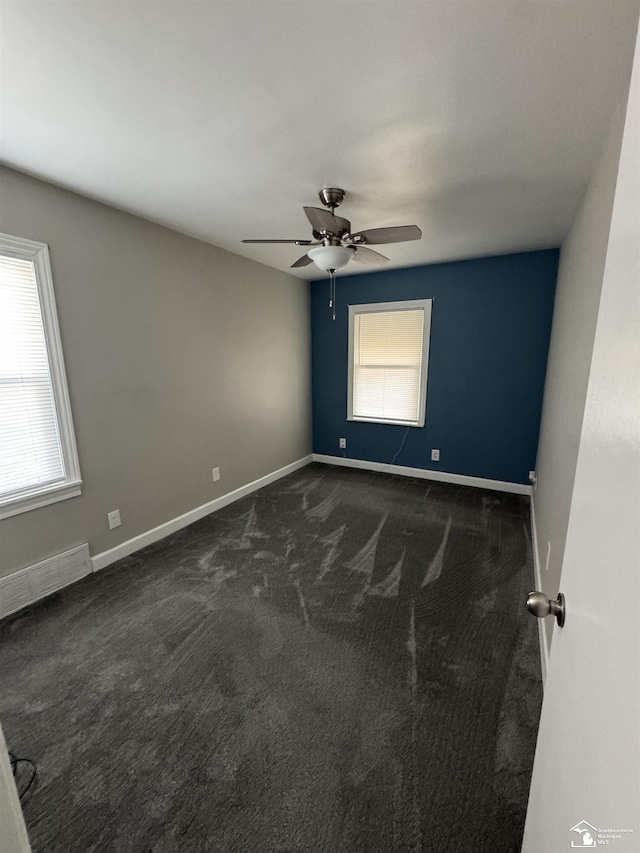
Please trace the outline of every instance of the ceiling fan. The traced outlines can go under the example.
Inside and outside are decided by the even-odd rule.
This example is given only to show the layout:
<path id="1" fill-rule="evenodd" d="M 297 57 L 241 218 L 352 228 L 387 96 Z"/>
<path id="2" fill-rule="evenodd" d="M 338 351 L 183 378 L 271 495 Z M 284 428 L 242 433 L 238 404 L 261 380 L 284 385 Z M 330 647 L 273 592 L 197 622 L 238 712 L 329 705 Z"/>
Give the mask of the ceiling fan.
<path id="1" fill-rule="evenodd" d="M 337 188 L 323 188 L 319 193 L 320 200 L 326 209 L 313 207 L 302 207 L 312 227 L 313 240 L 283 239 L 244 239 L 242 243 L 275 243 L 314 247 L 292 264 L 290 268 L 298 268 L 314 263 L 321 269 L 330 273 L 330 296 L 329 307 L 333 309 L 333 319 L 335 319 L 335 272 L 343 268 L 352 260 L 374 267 L 384 265 L 389 259 L 385 256 L 373 250 L 368 246 L 408 241 L 421 239 L 422 233 L 417 225 L 375 228 L 352 233 L 350 220 L 335 215 L 335 209 L 340 206 L 345 196 L 345 190 Z"/>

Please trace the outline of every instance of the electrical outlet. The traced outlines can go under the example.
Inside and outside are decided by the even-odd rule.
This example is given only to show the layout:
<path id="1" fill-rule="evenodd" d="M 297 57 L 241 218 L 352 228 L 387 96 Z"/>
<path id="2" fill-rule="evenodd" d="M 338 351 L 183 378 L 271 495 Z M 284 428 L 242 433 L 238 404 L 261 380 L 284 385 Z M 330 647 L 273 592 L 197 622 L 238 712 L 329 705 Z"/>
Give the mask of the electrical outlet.
<path id="1" fill-rule="evenodd" d="M 547 551 L 545 567 L 545 571 L 548 571 L 549 567 L 550 558 L 551 552 L 551 544 L 549 540 L 547 543 Z"/>
<path id="2" fill-rule="evenodd" d="M 112 530 L 120 526 L 121 526 L 121 520 L 119 508 L 115 510 L 110 512 L 107 515 L 109 527 Z"/>
<path id="3" fill-rule="evenodd" d="M 339 447 L 342 449 L 346 449 L 347 443 L 347 442 L 346 438 L 340 438 L 339 441 Z"/>
<path id="4" fill-rule="evenodd" d="M 219 481 L 221 479 L 220 468 L 215 466 L 212 470 L 212 475 L 214 483 L 215 482 Z"/>
<path id="5" fill-rule="evenodd" d="M 440 461 L 440 450 L 438 449 L 432 449 L 431 454 L 431 460 L 434 461 Z"/>

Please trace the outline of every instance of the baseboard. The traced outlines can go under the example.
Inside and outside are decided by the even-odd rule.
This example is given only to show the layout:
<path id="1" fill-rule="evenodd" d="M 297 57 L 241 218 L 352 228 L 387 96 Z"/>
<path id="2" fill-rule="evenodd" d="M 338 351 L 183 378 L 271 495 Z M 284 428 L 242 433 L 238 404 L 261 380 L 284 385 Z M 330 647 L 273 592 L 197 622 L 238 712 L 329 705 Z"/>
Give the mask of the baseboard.
<path id="1" fill-rule="evenodd" d="M 534 493 L 532 492 L 530 499 L 532 550 L 534 567 L 535 587 L 538 590 L 542 590 L 543 586 L 542 581 L 535 513 Z M 542 679 L 543 689 L 545 685 L 548 668 L 549 650 L 544 619 L 537 619 L 538 626 Z"/>
<path id="2" fill-rule="evenodd" d="M 319 462 L 325 464 L 369 470 L 436 481 L 525 495 L 531 495 L 532 491 L 529 485 L 487 479 L 431 470 L 381 463 L 343 457 L 337 457 L 313 453 L 313 462 Z"/>
<path id="3" fill-rule="evenodd" d="M 127 556 L 167 536 L 212 513 L 217 511 L 263 487 L 307 465 L 312 461 L 312 456 L 308 455 L 288 465 L 194 509 L 124 542 L 91 558 L 93 572 L 98 571 Z"/>

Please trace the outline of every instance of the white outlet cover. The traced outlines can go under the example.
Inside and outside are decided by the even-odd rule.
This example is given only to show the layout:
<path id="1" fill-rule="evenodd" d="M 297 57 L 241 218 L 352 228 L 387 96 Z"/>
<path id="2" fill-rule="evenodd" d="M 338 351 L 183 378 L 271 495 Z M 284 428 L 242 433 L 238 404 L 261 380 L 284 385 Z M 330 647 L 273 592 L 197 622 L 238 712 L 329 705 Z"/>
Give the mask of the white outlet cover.
<path id="1" fill-rule="evenodd" d="M 434 461 L 439 461 L 440 459 L 440 453 L 439 449 L 432 449 L 431 454 L 431 460 Z"/>
<path id="2" fill-rule="evenodd" d="M 347 444 L 347 442 L 346 438 L 340 438 L 339 441 L 339 447 L 342 448 L 346 448 Z"/>
<path id="3" fill-rule="evenodd" d="M 120 513 L 119 509 L 108 513 L 107 515 L 109 527 L 110 529 L 114 529 L 121 526 L 121 520 Z"/>
<path id="4" fill-rule="evenodd" d="M 212 471 L 213 481 L 216 482 L 220 480 L 221 476 L 219 467 L 216 467 L 212 469 Z"/>

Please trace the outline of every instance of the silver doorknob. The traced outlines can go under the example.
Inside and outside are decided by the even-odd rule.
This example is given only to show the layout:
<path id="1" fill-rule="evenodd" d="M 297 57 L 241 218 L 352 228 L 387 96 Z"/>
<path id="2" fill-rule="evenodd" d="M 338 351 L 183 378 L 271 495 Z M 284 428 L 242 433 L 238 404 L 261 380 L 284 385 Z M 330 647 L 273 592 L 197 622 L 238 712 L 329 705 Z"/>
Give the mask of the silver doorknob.
<path id="1" fill-rule="evenodd" d="M 543 618 L 547 616 L 552 615 L 556 617 L 557 623 L 561 628 L 564 624 L 565 620 L 565 598 L 563 594 L 559 593 L 557 598 L 554 602 L 541 592 L 534 591 L 529 593 L 527 600 L 527 607 L 530 613 L 539 618 Z"/>

